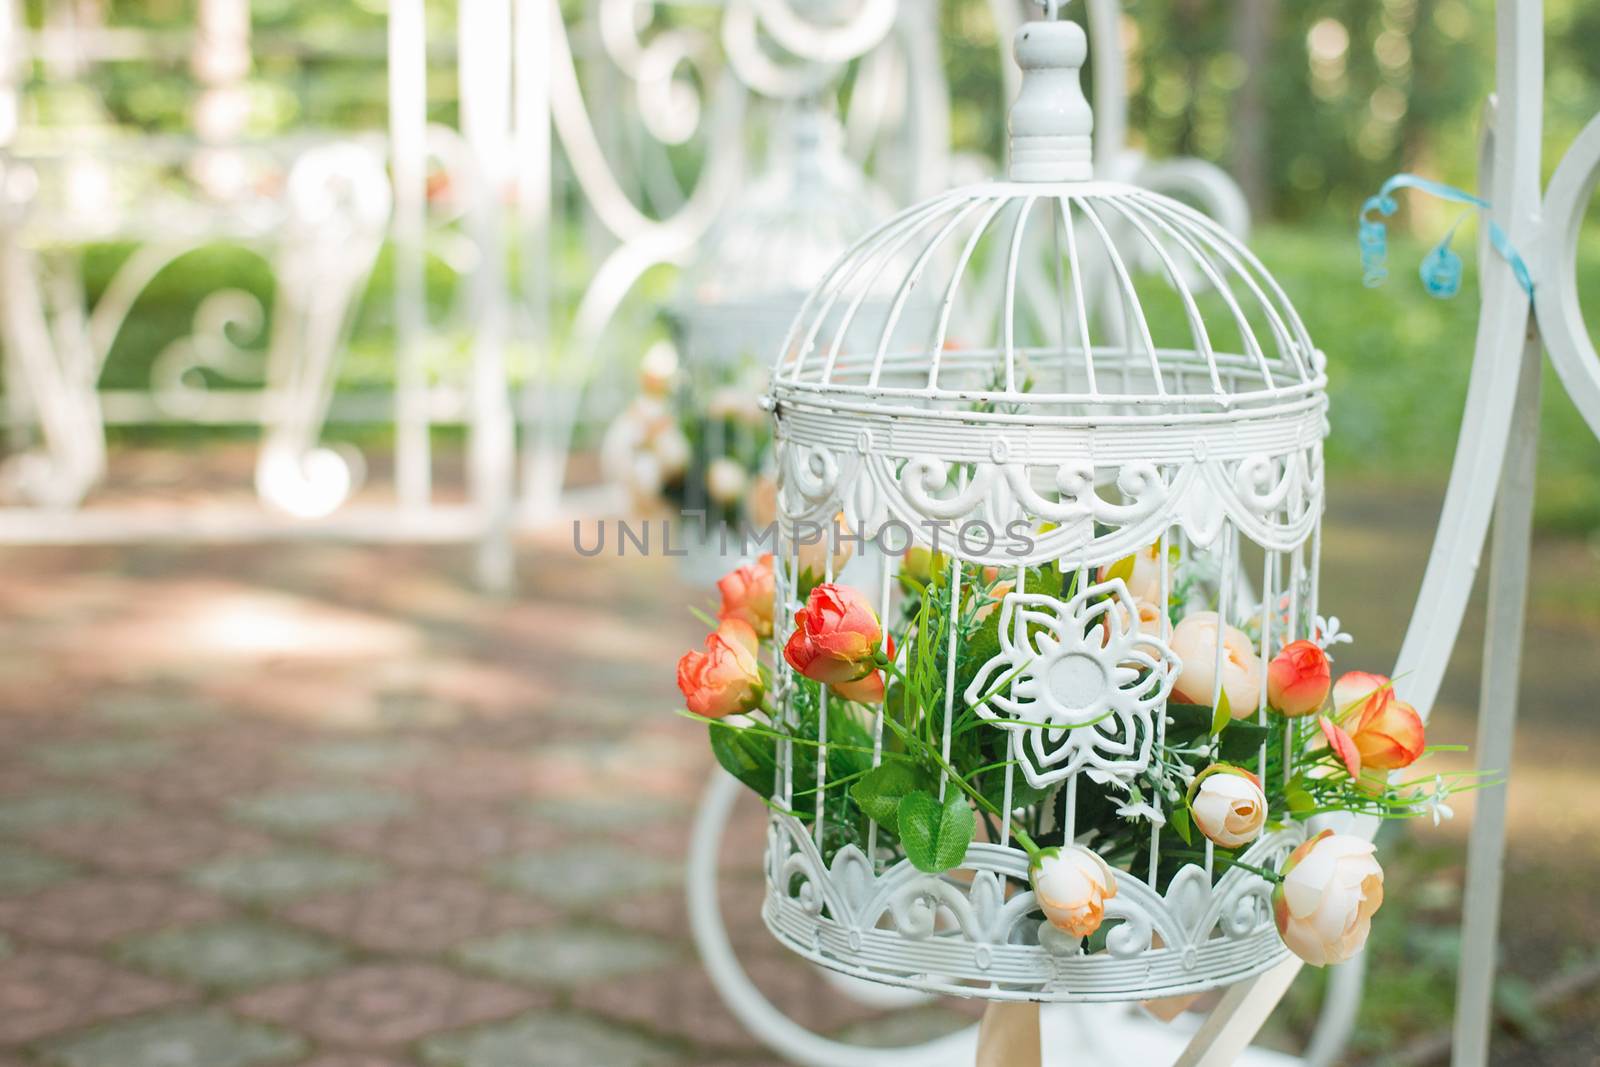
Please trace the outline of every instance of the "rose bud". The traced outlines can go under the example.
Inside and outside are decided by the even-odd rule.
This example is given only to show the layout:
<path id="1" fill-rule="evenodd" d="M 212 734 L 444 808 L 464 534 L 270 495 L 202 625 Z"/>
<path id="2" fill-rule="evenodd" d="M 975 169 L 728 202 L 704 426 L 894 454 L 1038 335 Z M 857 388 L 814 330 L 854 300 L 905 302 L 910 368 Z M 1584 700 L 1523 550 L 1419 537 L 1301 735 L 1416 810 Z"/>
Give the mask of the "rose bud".
<path id="1" fill-rule="evenodd" d="M 873 670 L 873 661 L 883 645 L 882 629 L 865 596 L 854 588 L 824 582 L 813 589 L 804 608 L 795 614 L 796 629 L 785 646 L 784 655 L 788 663 L 803 676 L 832 686 L 861 680 Z"/>
<path id="2" fill-rule="evenodd" d="M 1270 706 L 1286 716 L 1297 717 L 1308 715 L 1320 710 L 1331 689 L 1331 670 L 1327 655 L 1321 647 L 1309 640 L 1298 640 L 1287 645 L 1270 663 L 1268 669 L 1268 701 Z"/>
<path id="3" fill-rule="evenodd" d="M 1375 846 L 1361 838 L 1325 830 L 1293 850 L 1282 870 L 1283 879 L 1273 892 L 1274 915 L 1279 932 L 1288 948 L 1308 964 L 1322 966 L 1351 959 L 1364 945 L 1370 932 L 1371 919 L 1383 901 L 1383 870 L 1374 858 Z"/>
<path id="4" fill-rule="evenodd" d="M 762 703 L 763 685 L 756 656 L 758 637 L 748 623 L 735 619 L 721 621 L 715 631 L 706 637 L 704 652 L 692 651 L 685 653 L 678 663 L 677 682 L 691 712 L 712 719 L 753 710 Z"/>
<path id="5" fill-rule="evenodd" d="M 1168 641 L 1169 648 L 1183 664 L 1172 691 L 1178 700 L 1212 707 L 1215 693 L 1219 618 L 1215 612 L 1197 612 L 1187 616 L 1177 625 Z M 1232 626 L 1222 626 L 1222 691 L 1226 694 L 1232 716 L 1236 719 L 1256 715 L 1262 686 L 1262 667 L 1247 635 Z"/>
<path id="6" fill-rule="evenodd" d="M 1189 787 L 1189 803 L 1194 823 L 1201 833 L 1221 848 L 1235 849 L 1257 838 L 1266 822 L 1267 800 L 1257 778 L 1242 769 L 1225 764 L 1214 764 L 1201 773 Z"/>
<path id="7" fill-rule="evenodd" d="M 1092 935 L 1104 921 L 1104 903 L 1116 895 L 1116 881 L 1113 871 L 1097 853 L 1080 846 L 1069 846 L 1041 851 L 1035 858 L 1030 873 L 1036 901 L 1052 925 L 1073 937 L 1080 938 Z"/>
<path id="8" fill-rule="evenodd" d="M 767 553 L 753 563 L 736 568 L 717 582 L 722 604 L 719 616 L 720 620 L 736 619 L 747 623 L 761 639 L 771 637 L 773 633 L 775 602 L 775 586 L 772 554 Z"/>

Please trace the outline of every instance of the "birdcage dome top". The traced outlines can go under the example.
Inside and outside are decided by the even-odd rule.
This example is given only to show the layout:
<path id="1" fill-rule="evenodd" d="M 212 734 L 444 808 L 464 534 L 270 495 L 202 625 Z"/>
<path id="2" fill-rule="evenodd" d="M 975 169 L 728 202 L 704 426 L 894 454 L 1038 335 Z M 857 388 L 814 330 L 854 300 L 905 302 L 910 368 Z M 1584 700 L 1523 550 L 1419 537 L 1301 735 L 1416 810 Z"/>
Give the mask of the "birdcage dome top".
<path id="1" fill-rule="evenodd" d="M 957 189 L 910 208 L 870 232 L 833 265 L 799 311 L 777 359 L 771 396 L 781 419 L 842 443 L 868 433 L 951 443 L 950 427 L 1030 427 L 1026 445 L 1043 457 L 1083 454 L 1085 429 L 1113 450 L 1119 429 L 1132 453 L 1152 458 L 1163 442 L 1180 449 L 1237 448 L 1290 447 L 1323 434 L 1325 361 L 1281 287 L 1244 244 L 1215 221 L 1181 201 L 1127 184 L 1095 179 L 1090 154 L 1091 117 L 1077 78 L 1086 50 L 1081 29 L 1070 22 L 1030 23 L 1017 37 L 1023 87 L 1012 113 L 1010 178 Z M 1200 435 L 1151 434 L 1182 423 Z"/>
<path id="2" fill-rule="evenodd" d="M 819 106 L 804 106 L 784 114 L 775 125 L 766 163 L 761 174 L 736 198 L 710 232 L 703 253 L 686 273 L 679 305 L 680 314 L 781 304 L 785 319 L 791 318 L 806 294 L 848 248 L 882 218 L 888 202 L 844 151 L 843 132 L 835 118 Z"/>

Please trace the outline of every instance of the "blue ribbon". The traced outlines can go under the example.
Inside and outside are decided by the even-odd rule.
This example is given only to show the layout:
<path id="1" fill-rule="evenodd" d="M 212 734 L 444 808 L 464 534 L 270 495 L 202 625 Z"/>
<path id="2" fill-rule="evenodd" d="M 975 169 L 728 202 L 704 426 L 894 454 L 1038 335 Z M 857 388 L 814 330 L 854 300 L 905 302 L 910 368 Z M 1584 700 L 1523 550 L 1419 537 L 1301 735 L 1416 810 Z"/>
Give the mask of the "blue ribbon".
<path id="1" fill-rule="evenodd" d="M 1462 222 L 1475 211 L 1483 213 L 1491 246 L 1510 266 L 1519 284 L 1531 299 L 1534 292 L 1534 282 L 1528 267 L 1503 230 L 1487 213 L 1492 207 L 1489 201 L 1449 185 L 1409 174 L 1397 174 L 1384 183 L 1378 194 L 1365 202 L 1360 212 L 1358 235 L 1365 285 L 1377 288 L 1387 277 L 1387 228 L 1385 222 L 1371 216 L 1375 212 L 1385 218 L 1395 215 L 1399 207 L 1392 194 L 1401 189 L 1414 189 L 1445 201 L 1467 205 L 1468 209 L 1451 227 L 1441 242 L 1424 257 L 1419 271 L 1424 290 L 1437 299 L 1450 299 L 1459 293 L 1463 268 L 1461 258 L 1449 247 Z"/>

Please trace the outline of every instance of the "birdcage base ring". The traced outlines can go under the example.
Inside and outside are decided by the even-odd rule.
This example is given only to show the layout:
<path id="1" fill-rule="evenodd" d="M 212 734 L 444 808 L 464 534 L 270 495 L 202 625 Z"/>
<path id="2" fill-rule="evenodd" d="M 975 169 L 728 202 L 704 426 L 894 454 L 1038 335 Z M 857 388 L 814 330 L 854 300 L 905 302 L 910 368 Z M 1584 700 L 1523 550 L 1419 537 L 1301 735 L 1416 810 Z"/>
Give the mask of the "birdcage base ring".
<path id="1" fill-rule="evenodd" d="M 962 867 L 944 876 L 925 875 L 905 860 L 876 875 L 860 850 L 847 845 L 825 867 L 805 826 L 790 816 L 774 815 L 769 832 L 768 891 L 761 915 L 772 934 L 789 949 L 818 965 L 857 978 L 941 995 L 1038 1002 L 1116 1002 L 1196 994 L 1229 985 L 1267 971 L 1288 954 L 1270 916 L 1270 884 L 1242 867 L 1231 867 L 1211 884 L 1202 866 L 1186 866 L 1160 894 L 1130 872 L 1117 872 L 1118 895 L 1106 903 L 1107 948 L 1089 955 L 1042 920 L 1028 889 L 1026 854 L 991 844 L 973 844 Z M 1258 841 L 1239 861 L 1251 867 L 1274 868 L 1304 837 L 1303 827 L 1293 824 Z"/>

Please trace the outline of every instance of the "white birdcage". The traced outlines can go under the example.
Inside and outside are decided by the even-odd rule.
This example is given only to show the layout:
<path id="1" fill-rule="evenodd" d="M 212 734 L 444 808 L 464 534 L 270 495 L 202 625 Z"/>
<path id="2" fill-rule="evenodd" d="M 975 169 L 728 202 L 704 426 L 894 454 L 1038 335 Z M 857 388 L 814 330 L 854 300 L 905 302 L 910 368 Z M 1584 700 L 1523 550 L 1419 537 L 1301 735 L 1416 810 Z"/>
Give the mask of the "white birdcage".
<path id="1" fill-rule="evenodd" d="M 764 169 L 730 206 L 707 238 L 705 251 L 684 276 L 680 297 L 669 311 L 680 359 L 677 394 L 673 402 L 691 452 L 680 496 L 686 510 L 705 510 L 714 521 L 740 519 L 744 502 L 770 465 L 769 427 L 759 402 L 768 382 L 765 354 L 780 340 L 807 295 L 833 262 L 881 218 L 889 203 L 844 151 L 843 132 L 835 118 L 815 102 L 792 105 L 774 124 Z"/>
<path id="2" fill-rule="evenodd" d="M 687 365 L 744 368 L 759 361 L 764 372 L 767 354 L 786 331 L 806 297 L 830 266 L 881 218 L 889 202 L 844 151 L 844 134 L 837 120 L 820 105 L 800 104 L 777 116 L 763 172 L 734 201 L 708 236 L 703 253 L 684 276 L 681 295 L 673 310 L 681 352 Z"/>
<path id="3" fill-rule="evenodd" d="M 763 918 L 780 941 L 817 964 L 859 977 L 946 994 L 1044 1001 L 1136 1000 L 1200 992 L 1261 972 L 1287 955 L 1269 908 L 1272 886 L 1250 868 L 1275 868 L 1306 835 L 1298 821 L 1277 823 L 1226 865 L 1198 834 L 1192 858 L 1166 854 L 1159 828 L 1182 800 L 1149 786 L 1152 754 L 1169 728 L 1182 661 L 1170 645 L 1177 599 L 1251 633 L 1248 651 L 1217 639 L 1210 705 L 1220 704 L 1233 656 L 1255 655 L 1261 668 L 1291 640 L 1314 636 L 1326 413 L 1324 361 L 1280 287 L 1238 239 L 1188 205 L 1131 186 L 1092 178 L 1092 114 L 1078 82 L 1087 49 L 1083 30 L 1067 20 L 1026 24 L 1015 41 L 1024 83 L 1011 115 L 1010 178 L 942 194 L 885 222 L 836 263 L 808 298 L 780 351 L 769 396 L 776 422 L 780 520 L 789 536 L 778 567 L 779 647 L 800 607 L 802 530 L 841 526 L 886 548 L 937 548 L 951 604 L 963 604 L 963 583 L 981 582 L 999 619 L 996 647 L 968 648 L 952 622 L 943 667 L 942 753 L 950 758 L 952 721 L 972 707 L 1004 761 L 1003 808 L 1040 835 L 1095 848 L 1080 824 L 1089 810 L 1149 822 L 1148 848 L 1104 857 L 1117 872 L 1100 937 L 1087 944 L 1044 922 L 1029 881 L 1029 861 L 1005 819 L 943 875 L 919 872 L 830 780 L 828 694 L 807 728 L 793 709 L 801 681 L 780 658 L 774 690 L 795 741 L 780 741 Z M 892 551 L 860 554 L 827 579 L 860 587 L 886 622 L 905 616 L 904 560 Z M 994 322 L 991 344 L 949 343 L 951 319 Z M 869 723 L 873 767 L 892 745 L 881 704 Z M 1265 680 L 1236 715 L 1266 725 Z M 1270 758 L 1265 741 L 1235 762 L 1264 775 Z M 935 315 L 903 315 L 918 296 L 937 306 Z M 1132 577 L 1115 565 L 1142 552 Z M 1271 771 L 1290 772 L 1287 744 Z M 886 314 L 861 314 L 888 293 Z M 1060 586 L 1040 589 L 1040 574 L 1059 575 Z M 795 801 L 819 815 L 802 822 Z"/>

